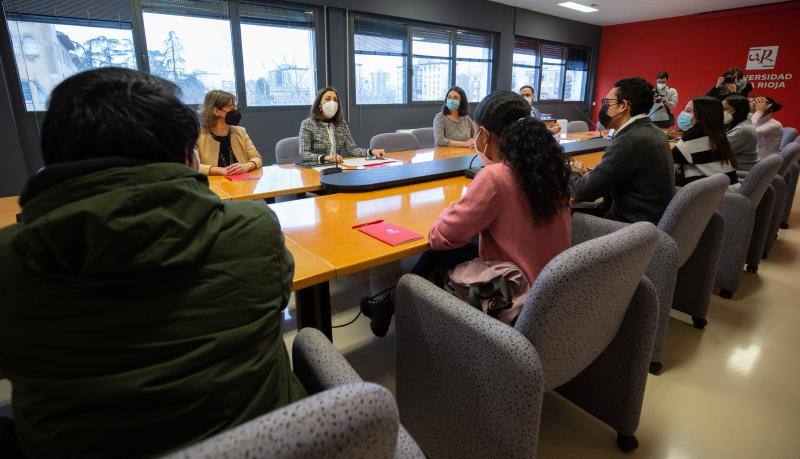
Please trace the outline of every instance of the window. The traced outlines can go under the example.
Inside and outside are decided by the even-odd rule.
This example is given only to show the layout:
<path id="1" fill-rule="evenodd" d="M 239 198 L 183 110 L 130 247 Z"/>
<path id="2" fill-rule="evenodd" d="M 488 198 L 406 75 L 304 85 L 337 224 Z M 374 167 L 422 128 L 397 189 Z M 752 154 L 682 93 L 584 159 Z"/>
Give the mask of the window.
<path id="1" fill-rule="evenodd" d="M 585 91 L 588 73 L 589 57 L 589 51 L 584 49 L 569 48 L 568 54 L 564 87 L 564 101 L 583 101 L 585 96 Z"/>
<path id="2" fill-rule="evenodd" d="M 46 102 L 51 91 L 65 79 L 79 72 L 96 68 L 114 66 L 118 67 L 137 68 L 130 23 L 121 25 L 126 28 L 101 27 L 84 25 L 69 25 L 43 21 L 55 21 L 55 18 L 36 17 L 37 21 L 32 18 L 11 13 L 7 22 L 12 42 L 17 69 L 20 78 L 26 110 L 31 111 L 41 111 L 46 109 Z"/>
<path id="3" fill-rule="evenodd" d="M 217 89 L 236 94 L 236 89 L 231 32 L 227 3 L 214 1 L 178 2 L 166 0 L 143 0 L 142 4 L 148 59 L 151 73 L 174 82 L 182 89 L 182 101 L 188 104 L 202 104 L 207 91 Z"/>
<path id="4" fill-rule="evenodd" d="M 412 66 L 413 84 L 412 101 L 436 101 L 443 100 L 450 86 L 451 78 L 451 35 L 450 30 L 424 27 L 412 27 Z"/>
<path id="5" fill-rule="evenodd" d="M 490 92 L 491 80 L 492 41 L 490 35 L 461 31 L 457 31 L 456 64 L 456 84 L 466 91 L 468 101 L 479 102 Z"/>
<path id="6" fill-rule="evenodd" d="M 356 95 L 356 104 L 399 104 L 407 101 L 418 102 L 444 101 L 448 87 L 457 85 L 463 88 L 470 102 L 478 102 L 491 91 L 493 44 L 492 35 L 449 28 L 356 16 L 353 22 L 354 83 Z"/>
<path id="7" fill-rule="evenodd" d="M 312 12 L 271 6 L 242 4 L 240 8 L 242 47 L 247 100 L 248 106 L 268 106 L 311 105 L 315 96 L 316 80 L 315 43 Z"/>
<path id="8" fill-rule="evenodd" d="M 540 100 L 561 100 L 562 82 L 565 64 L 564 57 L 564 48 L 558 46 L 542 45 L 542 57 L 540 93 Z"/>
<path id="9" fill-rule="evenodd" d="M 513 56 L 512 79 L 512 89 L 517 92 L 523 86 L 530 86 L 534 88 L 534 98 L 538 97 L 538 76 L 540 68 L 538 58 L 539 43 L 529 39 L 523 38 L 517 38 L 515 41 L 515 47 Z"/>
<path id="10" fill-rule="evenodd" d="M 356 99 L 356 104 L 397 104 L 406 102 L 406 92 L 407 28 L 406 24 L 368 18 L 356 17 L 354 21 L 354 71 Z"/>

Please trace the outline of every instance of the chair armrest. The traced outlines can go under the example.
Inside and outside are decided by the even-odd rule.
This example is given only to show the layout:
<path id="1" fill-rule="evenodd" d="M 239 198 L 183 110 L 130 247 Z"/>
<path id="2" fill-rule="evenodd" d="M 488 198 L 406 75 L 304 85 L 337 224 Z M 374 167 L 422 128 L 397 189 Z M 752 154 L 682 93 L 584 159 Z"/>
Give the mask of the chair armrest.
<path id="1" fill-rule="evenodd" d="M 317 329 L 308 327 L 300 330 L 295 338 L 292 348 L 292 353 L 294 372 L 309 393 L 315 393 L 346 384 L 362 382 L 361 378 L 326 336 Z"/>
<path id="2" fill-rule="evenodd" d="M 397 396 L 404 424 L 429 457 L 535 457 L 538 437 L 544 379 L 538 355 L 531 342 L 515 329 L 484 314 L 418 276 L 405 274 L 398 284 L 396 298 L 397 380 Z"/>
<path id="3" fill-rule="evenodd" d="M 360 457 L 394 458 L 399 426 L 399 416 L 394 399 L 388 390 L 376 384 L 362 382 L 338 387 L 309 397 L 259 417 L 188 448 L 169 455 L 167 459 L 213 459 L 223 457 L 230 459 L 241 459 L 258 457 L 284 459 L 303 457 L 343 458 Z"/>
<path id="4" fill-rule="evenodd" d="M 626 226 L 626 223 L 620 222 L 599 217 L 583 213 L 577 212 L 572 215 L 572 244 L 573 246 L 590 240 L 610 234 Z"/>

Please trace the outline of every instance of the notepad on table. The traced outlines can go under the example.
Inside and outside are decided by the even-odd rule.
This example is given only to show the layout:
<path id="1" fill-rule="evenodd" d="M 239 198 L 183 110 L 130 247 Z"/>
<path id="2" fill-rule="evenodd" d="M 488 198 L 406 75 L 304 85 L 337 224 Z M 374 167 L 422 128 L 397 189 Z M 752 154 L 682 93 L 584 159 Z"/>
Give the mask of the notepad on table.
<path id="1" fill-rule="evenodd" d="M 396 246 L 417 240 L 422 239 L 422 235 L 382 220 L 368 223 L 367 224 L 357 225 L 353 228 L 358 230 L 372 237 L 392 246 Z"/>
<path id="2" fill-rule="evenodd" d="M 353 167 L 373 166 L 374 165 L 390 163 L 395 162 L 399 160 L 386 158 L 382 159 L 353 158 L 347 158 L 343 160 L 343 165 Z"/>
<path id="3" fill-rule="evenodd" d="M 256 175 L 249 173 L 242 173 L 238 174 L 234 174 L 225 176 L 225 178 L 231 181 L 239 181 L 258 180 L 260 177 Z"/>

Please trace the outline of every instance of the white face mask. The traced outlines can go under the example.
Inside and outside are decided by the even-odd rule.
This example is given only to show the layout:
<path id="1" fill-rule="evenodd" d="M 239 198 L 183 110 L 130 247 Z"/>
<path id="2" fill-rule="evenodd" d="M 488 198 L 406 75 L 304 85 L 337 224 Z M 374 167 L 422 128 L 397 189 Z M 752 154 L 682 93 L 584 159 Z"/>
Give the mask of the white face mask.
<path id="1" fill-rule="evenodd" d="M 532 97 L 525 96 L 524 98 L 530 106 L 531 103 L 532 105 L 533 99 Z"/>
<path id="2" fill-rule="evenodd" d="M 726 111 L 724 111 L 723 114 L 723 120 L 726 125 L 731 123 L 733 119 L 733 118 L 732 114 Z"/>
<path id="3" fill-rule="evenodd" d="M 662 90 L 666 88 L 666 83 L 657 83 L 656 87 L 658 88 L 656 89 Z"/>
<path id="4" fill-rule="evenodd" d="M 338 111 L 338 102 L 331 100 L 326 102 L 322 106 L 322 111 L 326 118 L 330 119 L 334 117 Z"/>

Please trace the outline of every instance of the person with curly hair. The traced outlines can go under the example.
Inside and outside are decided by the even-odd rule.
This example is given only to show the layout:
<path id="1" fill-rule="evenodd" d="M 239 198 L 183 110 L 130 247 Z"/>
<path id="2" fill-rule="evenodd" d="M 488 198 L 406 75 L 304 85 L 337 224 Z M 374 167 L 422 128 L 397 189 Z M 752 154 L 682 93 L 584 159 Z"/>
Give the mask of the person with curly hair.
<path id="1" fill-rule="evenodd" d="M 485 166 L 477 175 L 464 196 L 441 213 L 428 232 L 431 249 L 422 256 L 413 270 L 413 274 L 428 277 L 440 268 L 451 269 L 461 263 L 478 257 L 487 261 L 511 262 L 518 266 L 532 286 L 541 271 L 551 259 L 571 245 L 571 217 L 569 203 L 569 172 L 563 152 L 548 128 L 531 116 L 529 104 L 519 95 L 510 91 L 496 91 L 481 101 L 474 114 L 476 128 L 475 147 Z M 392 291 L 378 298 L 362 300 L 362 312 L 372 319 L 371 328 L 377 336 L 385 335 L 394 312 Z M 471 243 L 476 235 L 479 241 L 477 246 Z"/>

